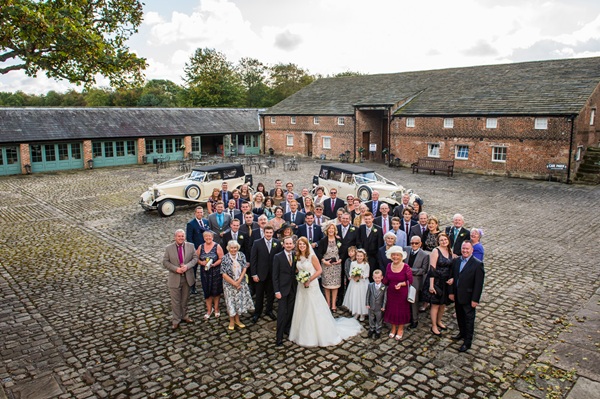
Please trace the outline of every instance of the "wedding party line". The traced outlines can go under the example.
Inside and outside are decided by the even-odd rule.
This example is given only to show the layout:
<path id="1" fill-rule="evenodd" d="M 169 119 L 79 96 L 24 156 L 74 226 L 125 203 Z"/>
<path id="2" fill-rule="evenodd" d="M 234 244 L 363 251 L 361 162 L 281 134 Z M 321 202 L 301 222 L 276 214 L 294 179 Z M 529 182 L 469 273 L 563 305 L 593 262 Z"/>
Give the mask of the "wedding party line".
<path id="1" fill-rule="evenodd" d="M 202 319 L 221 318 L 221 296 L 229 319 L 228 330 L 243 329 L 248 322 L 257 323 L 262 316 L 277 322 L 275 345 L 281 346 L 286 335 L 290 341 L 305 347 L 321 347 L 334 345 L 367 329 L 369 339 L 380 339 L 385 325 L 388 339 L 402 341 L 406 325 L 410 331 L 418 328 L 420 314 L 429 310 L 429 333 L 440 337 L 450 327 L 443 321 L 447 306 L 453 303 L 458 329 L 451 338 L 459 342 L 458 351 L 464 352 L 470 349 L 474 338 L 475 318 L 484 286 L 484 248 L 481 242 L 484 230 L 477 228 L 465 229 L 465 218 L 458 213 L 453 216 L 451 225 L 442 229 L 438 219 L 425 211 L 420 197 L 411 203 L 409 194 L 402 195 L 402 202 L 393 208 L 374 191 L 368 202 L 349 194 L 345 200 L 338 198 L 334 187 L 325 195 L 324 187 L 315 187 L 314 197 L 306 187 L 295 193 L 293 183 L 276 179 L 274 189 L 267 190 L 263 183 L 258 183 L 254 192 L 246 185 L 230 191 L 227 182 L 214 189 L 206 205 L 207 214 L 202 206 L 196 207 L 193 218 L 174 234 L 174 242 L 166 247 L 162 264 L 167 270 L 172 313 L 172 329 L 177 330 L 181 323 L 194 323 L 188 313 L 189 298 L 202 292 L 207 310 Z M 353 317 L 338 317 L 338 307 L 347 310 Z"/>

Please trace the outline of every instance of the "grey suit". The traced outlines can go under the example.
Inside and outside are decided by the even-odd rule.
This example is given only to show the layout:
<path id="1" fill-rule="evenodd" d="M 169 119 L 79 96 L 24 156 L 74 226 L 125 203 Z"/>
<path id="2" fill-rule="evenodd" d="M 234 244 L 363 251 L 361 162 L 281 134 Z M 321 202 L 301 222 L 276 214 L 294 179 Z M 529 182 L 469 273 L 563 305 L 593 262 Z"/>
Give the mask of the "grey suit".
<path id="1" fill-rule="evenodd" d="M 369 284 L 366 297 L 366 306 L 370 307 L 368 312 L 369 320 L 369 327 L 370 331 L 379 334 L 381 333 L 383 321 L 383 314 L 382 309 L 385 309 L 387 302 L 387 287 L 382 283 L 379 289 L 376 288 L 376 284 L 373 282 Z"/>
<path id="2" fill-rule="evenodd" d="M 215 231 L 215 241 L 217 244 L 221 244 L 222 236 L 229 228 L 231 220 L 231 216 L 225 212 L 221 215 L 223 215 L 223 223 L 220 227 L 217 218 L 217 213 L 209 214 L 208 218 L 210 230 Z"/>
<path id="3" fill-rule="evenodd" d="M 197 264 L 198 258 L 193 243 L 187 242 L 183 243 L 184 252 L 183 263 L 188 269 L 182 275 L 176 272 L 180 265 L 177 247 L 176 243 L 171 243 L 166 247 L 163 259 L 163 266 L 169 271 L 168 276 L 167 285 L 170 291 L 171 304 L 172 310 L 172 320 L 173 324 L 179 324 L 181 320 L 188 318 L 187 309 L 190 286 L 194 285 L 195 281 L 193 267 Z"/>
<path id="4" fill-rule="evenodd" d="M 411 313 L 413 322 L 418 322 L 418 311 L 421 291 L 424 279 L 429 270 L 429 264 L 430 252 L 420 248 L 414 257 L 411 265 L 411 247 L 407 245 L 404 249 L 408 255 L 405 261 L 411 268 L 413 276 L 413 285 L 416 290 L 416 295 L 414 303 L 411 304 Z"/>

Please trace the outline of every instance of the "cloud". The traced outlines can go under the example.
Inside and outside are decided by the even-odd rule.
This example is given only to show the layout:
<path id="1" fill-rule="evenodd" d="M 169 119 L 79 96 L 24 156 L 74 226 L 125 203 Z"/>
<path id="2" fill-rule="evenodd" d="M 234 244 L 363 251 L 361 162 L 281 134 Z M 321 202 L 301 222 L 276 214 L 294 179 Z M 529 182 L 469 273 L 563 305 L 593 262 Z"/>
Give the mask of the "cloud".
<path id="1" fill-rule="evenodd" d="M 290 30 L 286 30 L 282 32 L 275 37 L 275 46 L 280 49 L 287 51 L 291 51 L 296 49 L 302 42 L 302 37 L 289 31 Z"/>
<path id="2" fill-rule="evenodd" d="M 494 56 L 498 55 L 498 51 L 492 46 L 488 43 L 480 39 L 477 44 L 461 52 L 467 56 Z"/>

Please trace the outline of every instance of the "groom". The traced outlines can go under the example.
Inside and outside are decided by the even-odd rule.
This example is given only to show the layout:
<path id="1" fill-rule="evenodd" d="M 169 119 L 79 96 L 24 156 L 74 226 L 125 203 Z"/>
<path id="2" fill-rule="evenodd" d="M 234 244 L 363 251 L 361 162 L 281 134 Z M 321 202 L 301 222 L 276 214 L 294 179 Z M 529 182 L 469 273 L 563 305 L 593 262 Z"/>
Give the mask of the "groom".
<path id="1" fill-rule="evenodd" d="M 297 282 L 295 277 L 296 269 L 296 263 L 294 249 L 294 243 L 292 237 L 286 237 L 283 242 L 284 250 L 276 255 L 273 260 L 273 269 L 272 278 L 275 296 L 278 300 L 277 327 L 276 336 L 276 346 L 282 346 L 284 332 L 289 335 L 290 328 L 294 307 L 297 286 Z"/>

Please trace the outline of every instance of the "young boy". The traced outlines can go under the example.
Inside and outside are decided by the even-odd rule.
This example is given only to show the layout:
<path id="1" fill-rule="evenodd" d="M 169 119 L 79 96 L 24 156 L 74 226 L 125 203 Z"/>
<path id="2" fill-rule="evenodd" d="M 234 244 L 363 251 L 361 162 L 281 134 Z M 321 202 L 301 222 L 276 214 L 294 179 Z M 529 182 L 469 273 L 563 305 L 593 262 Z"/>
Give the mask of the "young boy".
<path id="1" fill-rule="evenodd" d="M 381 271 L 377 269 L 373 273 L 373 282 L 369 284 L 366 296 L 366 306 L 368 310 L 369 324 L 369 330 L 368 337 L 378 339 L 381 333 L 383 317 L 382 312 L 384 312 L 387 300 L 387 287 L 382 284 L 383 275 Z"/>

